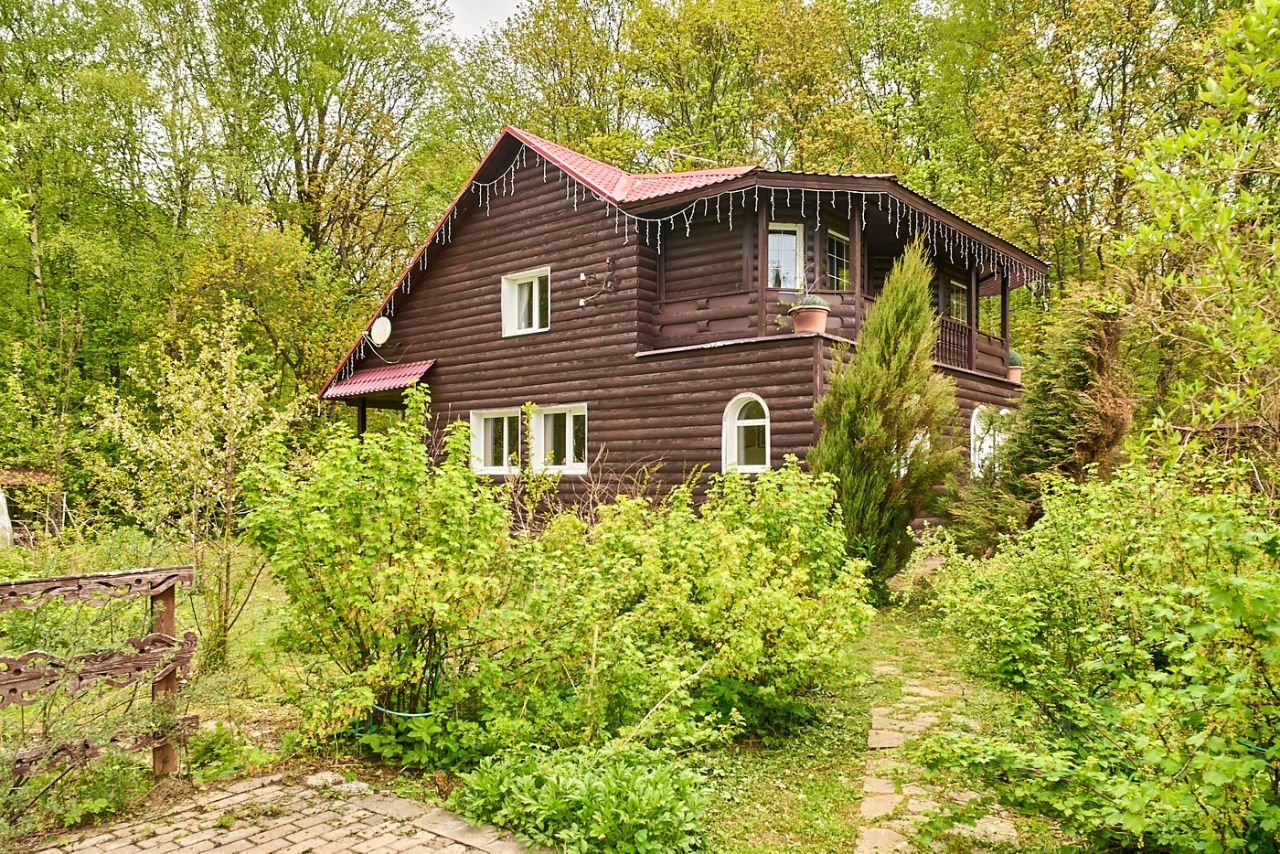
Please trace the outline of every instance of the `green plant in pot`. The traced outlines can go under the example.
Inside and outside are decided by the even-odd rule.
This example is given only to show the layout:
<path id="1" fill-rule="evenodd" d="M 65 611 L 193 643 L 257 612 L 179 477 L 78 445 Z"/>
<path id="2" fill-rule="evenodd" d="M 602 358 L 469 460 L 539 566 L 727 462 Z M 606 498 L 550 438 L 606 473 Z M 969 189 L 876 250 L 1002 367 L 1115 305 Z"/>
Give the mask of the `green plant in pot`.
<path id="1" fill-rule="evenodd" d="M 792 319 L 793 329 L 796 333 L 805 332 L 820 333 L 825 332 L 826 328 L 827 317 L 830 311 L 830 306 L 826 300 L 817 294 L 804 292 L 790 306 L 788 312 Z"/>
<path id="2" fill-rule="evenodd" d="M 1017 351 L 1010 350 L 1008 360 L 1007 378 L 1012 382 L 1020 383 L 1023 371 L 1023 359 Z"/>

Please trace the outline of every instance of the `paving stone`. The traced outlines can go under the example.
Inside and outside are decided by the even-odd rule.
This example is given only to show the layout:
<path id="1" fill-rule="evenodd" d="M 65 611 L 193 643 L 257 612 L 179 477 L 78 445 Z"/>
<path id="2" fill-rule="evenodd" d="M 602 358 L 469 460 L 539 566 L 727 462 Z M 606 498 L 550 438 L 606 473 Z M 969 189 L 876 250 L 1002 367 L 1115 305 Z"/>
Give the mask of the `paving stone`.
<path id="1" fill-rule="evenodd" d="M 863 829 L 860 833 L 854 851 L 858 854 L 889 854 L 889 852 L 904 851 L 909 849 L 910 843 L 903 835 L 889 828 L 873 827 Z"/>
<path id="2" fill-rule="evenodd" d="M 932 699 L 939 699 L 948 695 L 929 687 L 917 684 L 913 684 L 902 687 L 905 694 Z"/>
<path id="3" fill-rule="evenodd" d="M 891 794 L 897 791 L 895 784 L 891 781 L 886 779 L 874 776 L 866 776 L 863 781 L 863 788 L 865 792 L 875 794 Z"/>
<path id="4" fill-rule="evenodd" d="M 370 792 L 370 785 L 361 781 L 349 781 L 342 783 L 336 784 L 332 786 L 332 790 L 336 793 L 344 795 L 358 795 Z"/>
<path id="5" fill-rule="evenodd" d="M 345 781 L 341 775 L 331 771 L 324 771 L 309 776 L 304 779 L 304 783 L 308 786 L 314 788 L 329 787 Z"/>
<path id="6" fill-rule="evenodd" d="M 902 746 L 905 742 L 906 738 L 904 734 L 896 731 L 873 729 L 868 736 L 868 748 L 874 750 L 889 749 Z"/>
<path id="7" fill-rule="evenodd" d="M 993 816 L 985 816 L 976 821 L 972 827 L 963 829 L 972 832 L 964 834 L 983 841 L 996 842 L 1014 842 L 1018 838 L 1015 826 L 1008 820 Z"/>
<path id="8" fill-rule="evenodd" d="M 907 802 L 907 807 L 908 811 L 914 814 L 921 815 L 928 813 L 936 809 L 940 806 L 938 802 L 932 800 L 921 798 L 910 798 Z"/>
<path id="9" fill-rule="evenodd" d="M 867 819 L 872 820 L 888 815 L 895 811 L 903 799 L 901 795 L 893 794 L 877 794 L 864 797 L 860 805 L 860 811 L 862 816 Z"/>

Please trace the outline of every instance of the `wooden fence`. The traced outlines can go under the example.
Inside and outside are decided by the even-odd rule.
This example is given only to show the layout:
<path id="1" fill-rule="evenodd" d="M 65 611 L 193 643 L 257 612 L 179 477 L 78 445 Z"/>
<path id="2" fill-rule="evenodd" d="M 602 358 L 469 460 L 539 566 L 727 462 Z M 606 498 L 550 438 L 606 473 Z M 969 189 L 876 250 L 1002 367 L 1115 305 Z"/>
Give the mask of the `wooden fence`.
<path id="1" fill-rule="evenodd" d="M 143 637 L 126 641 L 135 651 L 104 651 L 61 659 L 39 649 L 14 657 L 0 657 L 0 707 L 34 704 L 40 691 L 58 686 L 73 694 L 100 680 L 113 687 L 125 687 L 151 674 L 153 704 L 172 714 L 176 709 L 179 672 L 188 670 L 196 647 L 196 636 L 190 631 L 176 638 L 175 593 L 177 586 L 191 587 L 195 567 L 188 565 L 0 583 L 0 613 L 11 609 L 32 610 L 55 600 L 103 604 L 109 600 L 148 596 L 151 601 L 152 631 Z M 42 763 L 83 760 L 99 752 L 100 748 L 85 741 L 30 749 L 14 758 L 13 772 L 24 776 Z M 157 776 L 173 775 L 179 768 L 172 733 L 150 738 L 154 771 Z"/>

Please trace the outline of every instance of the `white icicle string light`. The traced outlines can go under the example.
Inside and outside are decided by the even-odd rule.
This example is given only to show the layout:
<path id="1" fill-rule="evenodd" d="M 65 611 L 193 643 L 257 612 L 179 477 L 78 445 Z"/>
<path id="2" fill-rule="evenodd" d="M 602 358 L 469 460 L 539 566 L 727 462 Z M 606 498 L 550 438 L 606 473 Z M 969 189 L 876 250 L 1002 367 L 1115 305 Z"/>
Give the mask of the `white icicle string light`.
<path id="1" fill-rule="evenodd" d="M 716 223 L 723 223 L 726 203 L 729 229 L 735 228 L 734 213 L 737 204 L 747 211 L 750 192 L 750 210 L 759 214 L 761 190 L 767 190 L 770 219 L 776 217 L 777 192 L 785 192 L 785 205 L 790 208 L 793 187 L 770 187 L 757 184 L 748 189 L 732 190 L 698 198 L 679 210 L 662 217 L 643 217 L 628 212 L 527 146 L 522 145 L 505 171 L 490 181 L 472 181 L 468 188 L 488 216 L 492 215 L 491 205 L 494 191 L 503 196 L 514 195 L 516 188 L 516 169 L 528 167 L 531 152 L 535 166 L 541 169 L 543 184 L 550 181 L 549 167 L 555 167 L 556 180 L 565 184 L 566 201 L 572 200 L 576 212 L 581 200 L 594 199 L 605 206 L 604 216 L 614 215 L 616 233 L 621 229 L 625 246 L 633 237 L 663 252 L 663 227 L 672 229 L 683 220 L 687 237 L 700 204 L 703 216 L 709 217 L 714 195 Z M 1049 290 L 1047 278 L 1020 261 L 967 235 L 892 195 L 886 200 L 884 191 L 874 191 L 874 206 L 890 221 L 897 239 L 901 239 L 904 223 L 910 236 L 923 232 L 932 250 L 940 256 L 944 247 L 949 261 L 955 264 L 957 251 L 962 262 L 993 269 L 1001 265 L 1042 296 Z M 830 191 L 832 209 L 837 210 L 838 192 L 845 192 L 846 212 L 851 224 L 855 195 L 861 211 L 860 230 L 865 233 L 867 226 L 868 191 Z M 436 226 L 432 239 L 442 245 L 451 244 L 453 226 L 458 210 L 456 204 Z M 815 217 L 821 230 L 822 190 L 815 190 Z M 417 255 L 418 269 L 425 272 L 428 262 L 427 243 Z M 345 375 L 350 377 L 356 360 L 363 357 L 363 350 L 354 353 L 344 366 Z M 807 190 L 798 189 L 802 216 L 807 210 Z M 406 295 L 410 290 L 410 278 L 407 274 L 399 286 Z"/>

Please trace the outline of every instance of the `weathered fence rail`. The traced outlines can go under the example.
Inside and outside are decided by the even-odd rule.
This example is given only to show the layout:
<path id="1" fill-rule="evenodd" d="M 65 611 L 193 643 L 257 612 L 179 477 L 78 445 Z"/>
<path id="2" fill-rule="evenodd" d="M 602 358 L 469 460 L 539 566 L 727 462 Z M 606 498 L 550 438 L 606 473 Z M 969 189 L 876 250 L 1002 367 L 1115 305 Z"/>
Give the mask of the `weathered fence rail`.
<path id="1" fill-rule="evenodd" d="M 99 680 L 112 687 L 125 687 L 151 674 L 153 704 L 171 713 L 176 709 L 178 674 L 189 669 L 196 647 L 196 636 L 191 631 L 177 638 L 175 614 L 176 588 L 193 584 L 195 567 L 188 565 L 0 583 L 0 612 L 14 609 L 33 610 L 55 600 L 104 604 L 110 600 L 146 596 L 151 600 L 152 632 L 143 637 L 126 641 L 135 652 L 114 650 L 60 658 L 38 649 L 13 657 L 0 657 L 0 706 L 33 704 L 40 691 L 60 685 L 67 693 L 77 693 Z M 31 766 L 42 760 L 88 758 L 99 749 L 82 742 L 32 749 L 16 757 L 17 764 Z M 177 752 L 170 736 L 152 740 L 153 770 L 158 777 L 178 771 Z"/>

